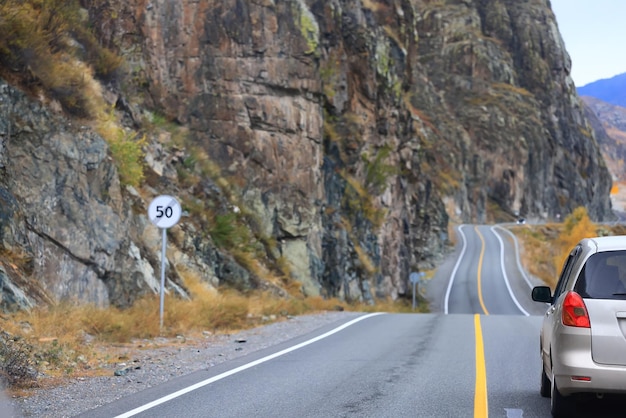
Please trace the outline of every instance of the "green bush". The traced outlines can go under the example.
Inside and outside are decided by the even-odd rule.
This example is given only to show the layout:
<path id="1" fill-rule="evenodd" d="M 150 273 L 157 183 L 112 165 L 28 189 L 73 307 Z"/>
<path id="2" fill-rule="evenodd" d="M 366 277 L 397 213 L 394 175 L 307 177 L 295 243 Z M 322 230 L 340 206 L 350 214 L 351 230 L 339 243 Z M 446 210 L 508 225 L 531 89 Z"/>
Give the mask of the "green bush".
<path id="1" fill-rule="evenodd" d="M 221 248 L 233 249 L 245 243 L 251 239 L 249 231 L 245 226 L 238 223 L 238 219 L 236 213 L 228 213 L 223 215 L 216 215 L 213 220 L 210 232 L 211 237 L 216 245 Z"/>
<path id="2" fill-rule="evenodd" d="M 366 168 L 365 186 L 374 192 L 379 193 L 384 190 L 390 177 L 397 174 L 399 170 L 395 166 L 384 163 L 391 153 L 391 148 L 388 146 L 384 146 L 378 151 L 373 159 L 370 159 L 368 155 L 364 154 L 361 156 Z"/>
<path id="3" fill-rule="evenodd" d="M 140 185 L 144 178 L 143 164 L 142 161 L 144 154 L 141 146 L 145 143 L 145 138 L 136 139 L 137 135 L 136 133 L 127 134 L 120 130 L 117 137 L 108 141 L 112 156 L 118 167 L 119 174 L 121 183 L 125 185 L 130 185 L 136 187 Z"/>

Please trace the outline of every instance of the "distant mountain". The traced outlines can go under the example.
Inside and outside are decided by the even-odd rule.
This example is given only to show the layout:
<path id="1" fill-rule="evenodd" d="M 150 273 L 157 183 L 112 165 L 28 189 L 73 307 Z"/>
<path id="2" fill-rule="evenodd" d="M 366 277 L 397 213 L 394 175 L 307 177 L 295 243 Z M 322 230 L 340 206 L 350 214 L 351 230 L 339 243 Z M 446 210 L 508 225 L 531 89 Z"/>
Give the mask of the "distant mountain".
<path id="1" fill-rule="evenodd" d="M 578 94 L 581 96 L 589 96 L 594 97 L 608 103 L 624 107 L 626 107 L 626 73 L 623 73 L 608 79 L 604 79 L 593 82 L 581 87 L 577 88 Z"/>
<path id="2" fill-rule="evenodd" d="M 614 179 L 622 182 L 626 181 L 626 167 L 624 163 L 626 160 L 626 108 L 609 103 L 594 97 L 586 96 L 581 96 L 582 99 L 585 104 L 586 117 L 592 126 L 601 149 L 603 156 Z"/>

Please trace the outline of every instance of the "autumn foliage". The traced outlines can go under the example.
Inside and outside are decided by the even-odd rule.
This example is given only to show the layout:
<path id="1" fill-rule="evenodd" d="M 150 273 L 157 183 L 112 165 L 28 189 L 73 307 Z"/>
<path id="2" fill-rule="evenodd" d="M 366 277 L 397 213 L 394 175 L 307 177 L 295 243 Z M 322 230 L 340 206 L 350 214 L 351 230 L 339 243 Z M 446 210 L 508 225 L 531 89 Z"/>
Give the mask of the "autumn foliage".
<path id="1" fill-rule="evenodd" d="M 617 183 L 613 183 L 610 193 L 611 196 L 617 195 L 619 191 L 619 187 Z"/>
<path id="2" fill-rule="evenodd" d="M 586 208 L 580 206 L 571 213 L 564 221 L 563 230 L 556 241 L 555 246 L 556 253 L 554 256 L 554 264 L 557 272 L 560 271 L 570 251 L 580 240 L 597 236 L 597 226 L 589 218 Z"/>
<path id="3" fill-rule="evenodd" d="M 589 218 L 586 208 L 580 206 L 564 219 L 563 223 L 553 223 L 534 225 L 528 225 L 513 228 L 512 230 L 520 241 L 522 245 L 522 251 L 521 256 L 525 269 L 551 286 L 555 286 L 560 272 L 569 253 L 581 239 L 606 234 L 620 234 L 624 232 L 618 230 L 614 231 L 596 224 Z"/>

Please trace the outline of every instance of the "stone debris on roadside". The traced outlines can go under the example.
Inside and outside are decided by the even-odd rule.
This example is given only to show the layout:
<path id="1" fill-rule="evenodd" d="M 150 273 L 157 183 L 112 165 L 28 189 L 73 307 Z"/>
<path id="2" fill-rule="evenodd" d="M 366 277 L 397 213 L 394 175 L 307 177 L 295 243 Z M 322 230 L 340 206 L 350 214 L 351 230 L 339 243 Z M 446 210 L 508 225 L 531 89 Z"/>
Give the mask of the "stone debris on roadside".
<path id="1" fill-rule="evenodd" d="M 13 417 L 26 417 L 51 418 L 76 416 L 103 405 L 166 382 L 170 379 L 186 375 L 201 370 L 206 370 L 216 365 L 289 340 L 306 334 L 320 327 L 361 315 L 354 312 L 327 312 L 316 314 L 300 316 L 230 335 L 202 334 L 203 339 L 173 338 L 171 342 L 160 337 L 157 344 L 144 343 L 137 356 L 132 361 L 116 363 L 113 373 L 107 376 L 74 378 L 60 385 L 51 388 L 46 385 L 30 390 L 26 396 L 14 396 L 6 407 L 13 409 Z M 233 341 L 237 344 L 234 350 L 227 350 L 228 346 L 232 347 Z M 245 351 L 240 344 L 246 344 Z"/>

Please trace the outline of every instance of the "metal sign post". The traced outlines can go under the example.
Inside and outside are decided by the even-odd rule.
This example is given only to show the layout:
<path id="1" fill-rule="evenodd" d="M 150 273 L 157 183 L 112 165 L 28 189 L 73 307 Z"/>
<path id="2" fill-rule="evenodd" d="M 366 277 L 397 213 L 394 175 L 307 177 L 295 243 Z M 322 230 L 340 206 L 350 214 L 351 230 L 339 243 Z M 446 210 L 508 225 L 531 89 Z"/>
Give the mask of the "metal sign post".
<path id="1" fill-rule="evenodd" d="M 411 282 L 413 286 L 413 290 L 412 294 L 413 298 L 412 303 L 413 301 L 412 307 L 414 311 L 416 307 L 416 294 L 418 289 L 417 286 L 419 283 L 421 279 L 425 274 L 424 272 L 412 272 L 409 277 L 410 281 Z"/>
<path id="2" fill-rule="evenodd" d="M 150 203 L 148 211 L 148 217 L 152 223 L 161 229 L 162 233 L 161 269 L 160 294 L 160 329 L 163 329 L 164 303 L 165 277 L 166 251 L 166 229 L 171 227 L 177 224 L 181 216 L 182 210 L 180 204 L 174 197 L 167 195 L 162 195 L 157 197 Z"/>

